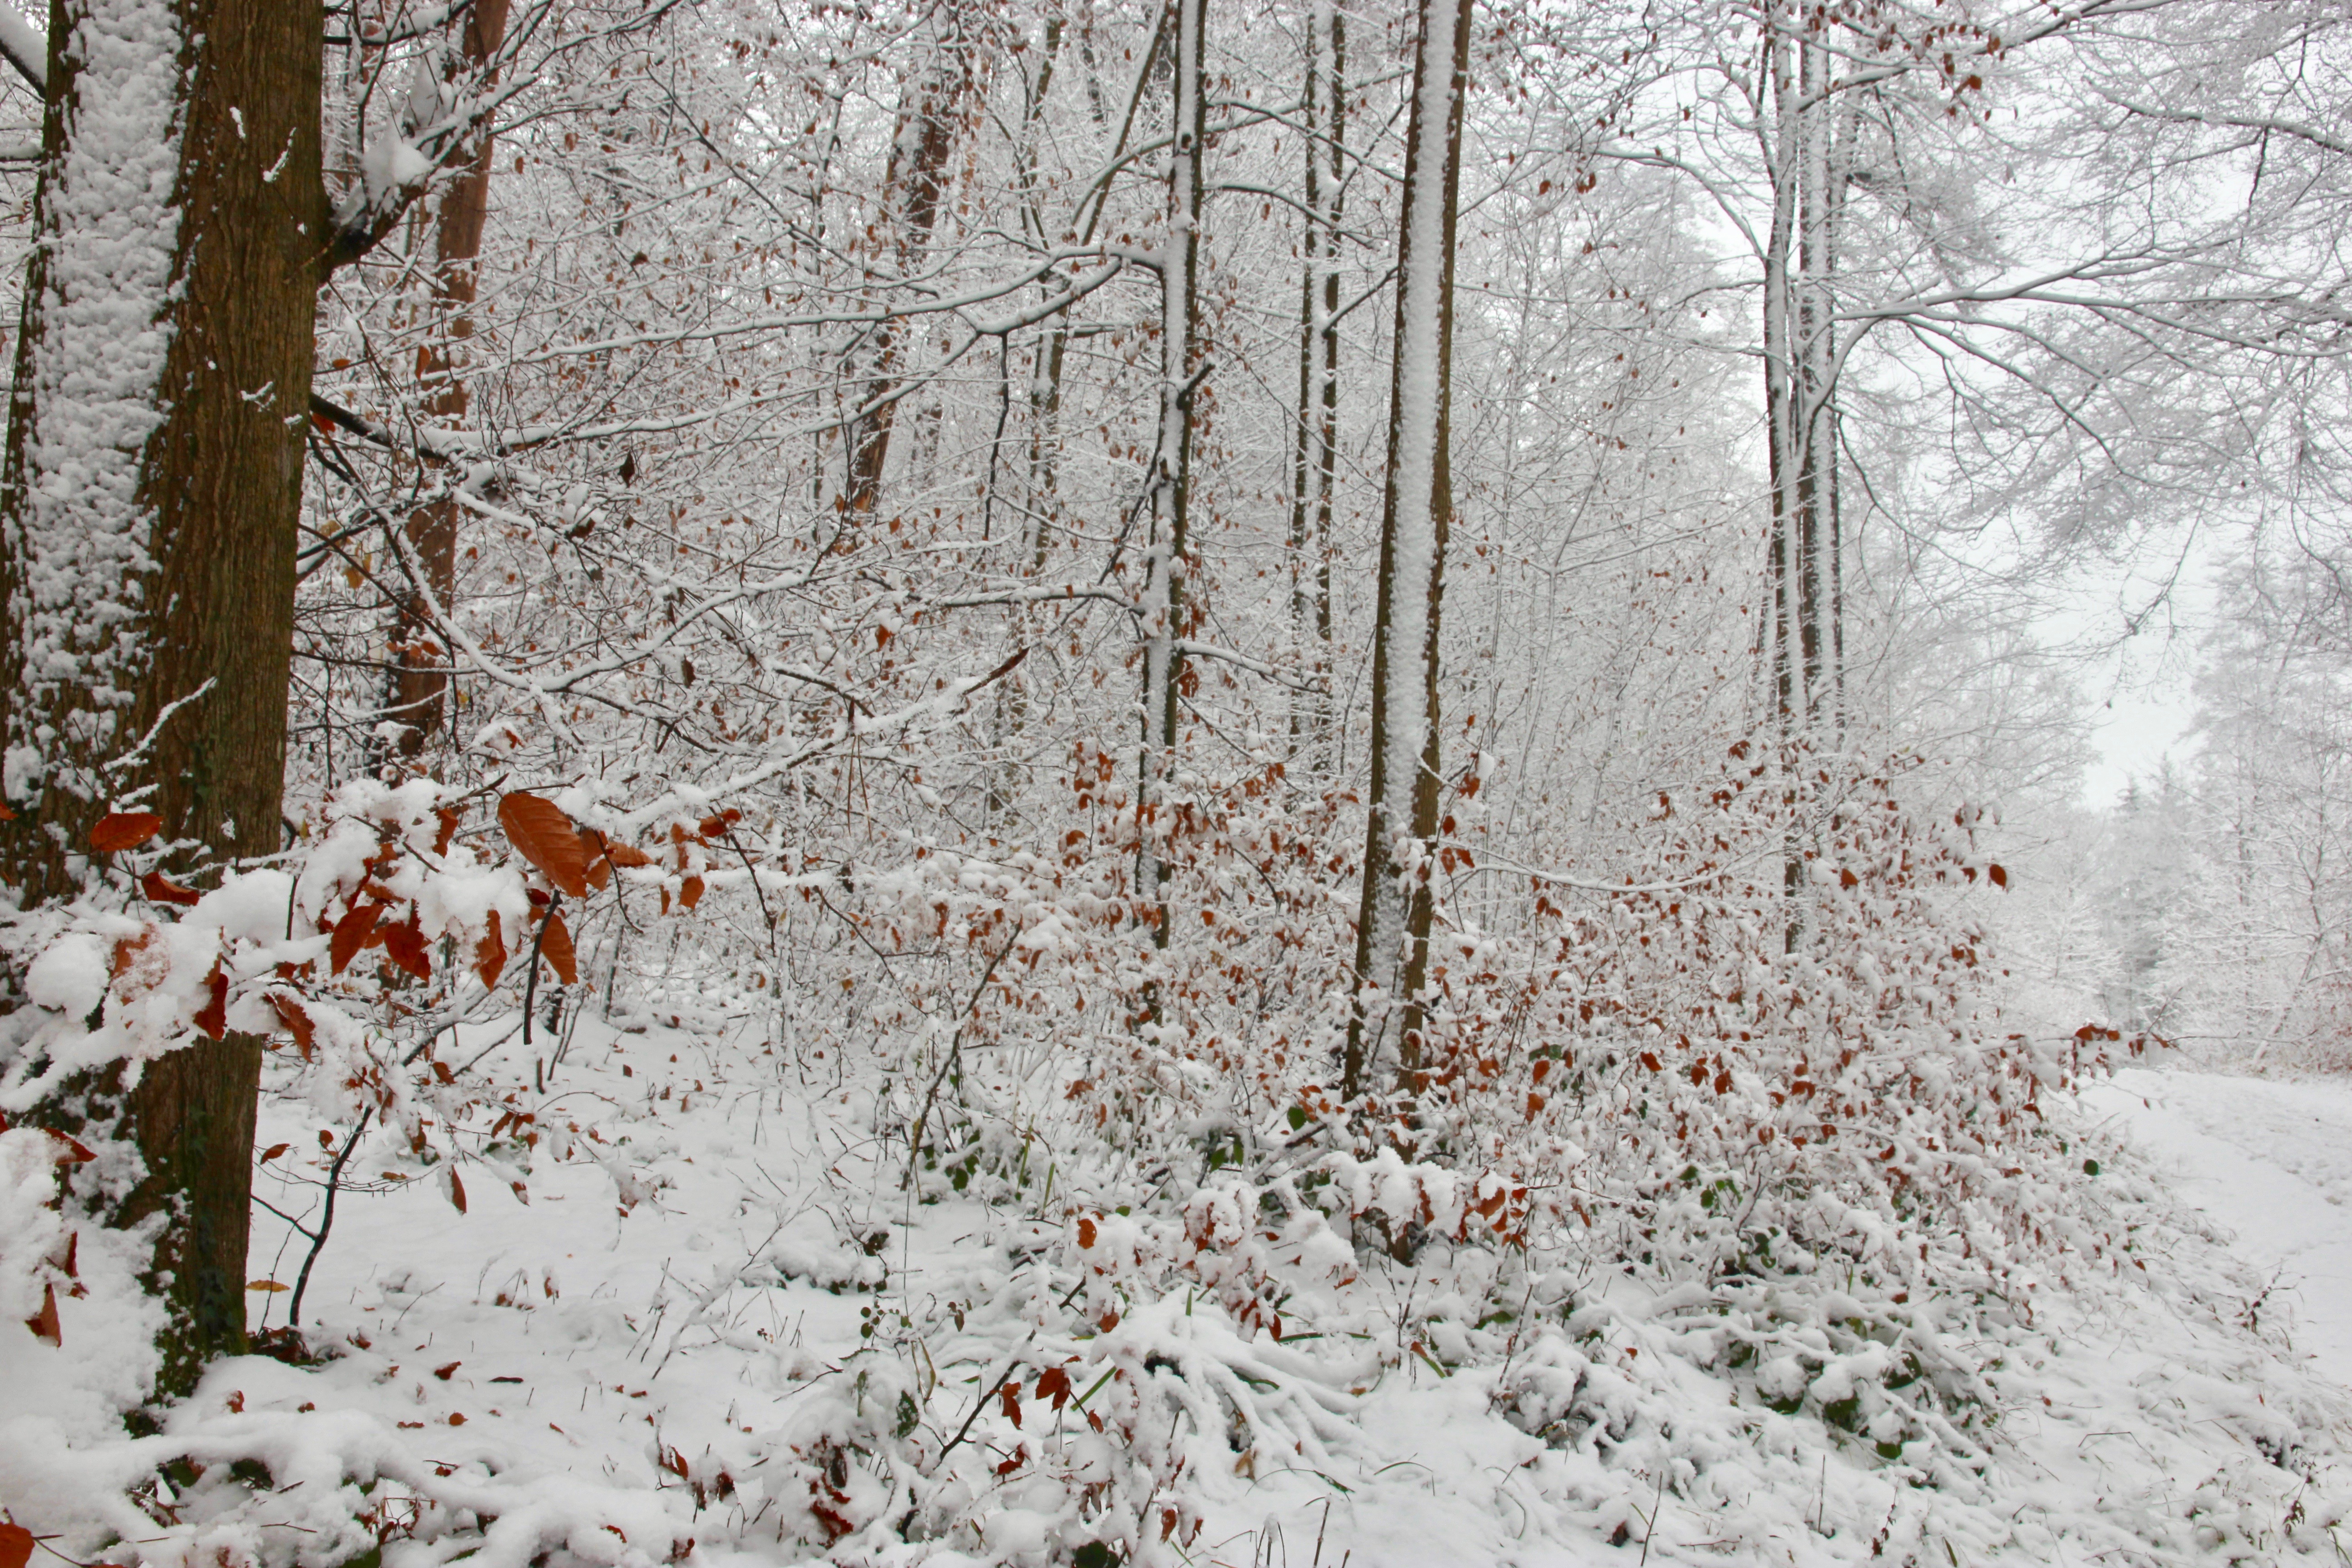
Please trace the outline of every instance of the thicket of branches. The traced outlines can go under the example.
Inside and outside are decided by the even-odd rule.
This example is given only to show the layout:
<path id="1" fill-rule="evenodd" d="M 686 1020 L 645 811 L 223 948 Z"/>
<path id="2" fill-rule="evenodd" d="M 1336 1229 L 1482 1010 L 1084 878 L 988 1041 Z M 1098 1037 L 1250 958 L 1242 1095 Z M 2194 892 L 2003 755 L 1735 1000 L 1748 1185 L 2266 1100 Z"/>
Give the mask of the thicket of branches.
<path id="1" fill-rule="evenodd" d="M 1913 1304 L 1937 1293 L 2031 1317 L 2013 1275 L 2120 1268 L 2120 1224 L 2081 1203 L 2043 1101 L 2121 1039 L 2012 1028 L 1986 916 L 2009 876 L 1981 838 L 1987 794 L 2038 782 L 2045 697 L 1999 677 L 2035 570 L 2164 516 L 2231 521 L 2262 462 L 2336 409 L 2341 106 L 2298 96 L 2342 47 L 2330 16 L 2272 5 L 1419 6 L 952 3 L 798 6 L 484 0 L 456 9 L 352 0 L 326 22 L 323 166 L 341 249 L 320 273 L 310 401 L 279 417 L 304 443 L 277 854 L 181 813 L 131 728 L 51 726 L 14 691 L 8 788 L 23 849 L 1 1089 L 14 1171 L 66 1184 L 58 1225 L 0 1252 L 18 1317 L 78 1287 L 71 1228 L 149 1213 L 111 1100 L 194 1038 L 256 1041 L 337 1129 L 397 1126 L 463 1201 L 467 1171 L 520 1182 L 499 1139 L 570 1141 L 537 1111 L 579 1012 L 688 1019 L 859 1078 L 887 1180 L 1021 1206 L 1060 1235 L 1091 1319 L 1187 1279 L 1248 1327 L 1324 1310 L 1300 1259 L 1208 1247 L 1219 1225 L 1328 1226 L 1369 1268 L 1460 1247 L 1533 1299 L 1574 1261 L 1706 1291 L 1740 1322 L 1759 1396 L 1867 1433 L 1884 1461 L 1950 1486 L 1985 1465 L 1973 1377 Z M 796 1438 L 804 1537 L 956 1524 L 932 1412 Z M 1116 1409 L 1134 1467 L 1086 1517 L 1139 1553 L 1181 1523 L 1182 1453 L 1148 1436 L 1141 1392 Z M 1841 1311 L 1774 1320 L 1759 1289 L 1836 1267 Z M 1535 1380 L 1514 1397 L 1530 1430 L 1562 1430 L 1580 1395 Z M 458 1027 L 515 1032 L 530 1071 L 495 1078 Z M 61 327 L 27 306 L 20 421 Z M 196 689 L 118 705 L 164 729 Z M 2334 484 L 2335 448 L 2312 437 L 2295 471 Z M 1029 1183 L 1034 1147 L 1060 1151 L 1058 1185 Z M 21 642 L 35 571 L 6 578 Z"/>

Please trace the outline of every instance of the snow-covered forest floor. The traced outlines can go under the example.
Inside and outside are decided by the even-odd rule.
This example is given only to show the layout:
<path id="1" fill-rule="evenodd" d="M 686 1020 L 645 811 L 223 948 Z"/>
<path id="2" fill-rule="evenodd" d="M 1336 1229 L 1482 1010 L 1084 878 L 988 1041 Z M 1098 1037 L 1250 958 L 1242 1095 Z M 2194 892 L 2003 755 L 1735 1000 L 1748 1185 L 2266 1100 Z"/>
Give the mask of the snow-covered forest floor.
<path id="1" fill-rule="evenodd" d="M 1738 1368 L 1731 1293 L 1685 1288 L 1659 1300 L 1564 1253 L 1499 1273 L 1490 1253 L 1429 1247 L 1410 1268 L 1370 1254 L 1318 1321 L 1351 1330 L 1276 1341 L 1273 1323 L 1236 1323 L 1206 1290 L 1129 1289 L 1099 1317 L 1073 1259 L 1069 1173 L 1045 1146 L 1012 1202 L 877 1191 L 862 1122 L 874 1099 L 818 1047 L 779 1053 L 725 1027 L 612 1026 L 587 1016 L 533 1110 L 541 1127 L 578 1128 L 572 1159 L 512 1146 L 512 1191 L 467 1163 L 467 1206 L 392 1141 L 363 1142 L 308 1289 L 304 1331 L 327 1359 L 301 1367 L 255 1355 L 219 1363 L 160 1437 L 90 1441 L 101 1415 L 11 1396 L 0 1467 L 18 1518 L 69 1529 L 74 1503 L 150 1473 L 166 1447 L 214 1467 L 145 1495 L 146 1528 L 200 1555 L 299 1536 L 302 1562 L 529 1565 L 553 1550 L 589 1563 L 1086 1563 L 1087 1484 L 1172 1445 L 1180 1559 L 1202 1563 L 2231 1563 L 2340 1560 L 2352 1382 L 2352 1089 L 2129 1069 L 2071 1107 L 2105 1210 L 2131 1229 L 2138 1264 L 2117 1276 L 2032 1281 L 2030 1319 L 1947 1308 L 1950 1360 L 1982 1369 L 1981 1474 L 1904 1485 L 1904 1458 L 1833 1423 L 1838 1366 L 1868 1379 L 1867 1353 Z M 306 1216 L 330 1155 L 301 1104 L 266 1103 L 264 1199 Z M 307 1248 L 278 1222 L 256 1233 L 254 1279 L 293 1281 Z M 1865 1312 L 1825 1280 L 1784 1285 L 1790 1320 Z M 65 1303 L 64 1342 L 102 1359 L 106 1342 Z M 255 1290 L 257 1324 L 282 1325 L 287 1292 Z M 933 1522 L 936 1540 L 892 1540 L 909 1513 Z M 1315 1260 L 1335 1278 L 1356 1270 L 1345 1251 Z"/>
<path id="2" fill-rule="evenodd" d="M 2352 1565 L 2352 7 L 2287 0 L 876 0 L 845 5 L 713 0 L 58 0 L 1 7 L 0 277 L 22 278 L 0 485 L 0 1568 L 1404 1568 L 1452 1564 Z M 2178 745 L 2105 805 L 2085 770 L 2141 679 L 2168 684 Z"/>
<path id="3" fill-rule="evenodd" d="M 2337 1387 L 2352 1386 L 2352 1086 L 2334 1079 L 2263 1079 L 2217 1074 L 2134 1070 L 2088 1090 L 2084 1100 L 2091 1114 L 2106 1117 L 2183 1201 L 2229 1232 L 2233 1255 L 2261 1279 L 2263 1293 L 2247 1302 L 2247 1310 L 2315 1374 Z"/>

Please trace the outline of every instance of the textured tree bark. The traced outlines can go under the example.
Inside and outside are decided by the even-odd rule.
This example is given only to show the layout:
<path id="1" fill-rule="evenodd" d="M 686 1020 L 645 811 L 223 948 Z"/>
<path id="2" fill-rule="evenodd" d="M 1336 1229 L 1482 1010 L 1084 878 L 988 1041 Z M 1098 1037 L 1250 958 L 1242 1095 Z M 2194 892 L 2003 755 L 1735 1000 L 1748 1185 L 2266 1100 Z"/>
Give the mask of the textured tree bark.
<path id="1" fill-rule="evenodd" d="M 437 645 L 427 599 L 446 613 L 454 596 L 459 510 L 455 499 L 444 498 L 411 513 L 404 529 L 424 583 L 408 585 L 395 606 L 386 717 L 404 724 L 396 750 L 405 759 L 419 758 L 449 726 L 447 651 Z M 418 350 L 417 380 L 427 390 L 424 412 L 436 419 L 460 426 L 470 410 L 469 384 L 464 379 L 466 342 L 473 336 L 479 253 L 486 223 L 494 141 L 486 131 L 472 159 L 443 196 L 436 226 L 433 305 L 439 331 Z M 463 58 L 467 69 L 495 82 L 494 60 L 504 38 L 509 0 L 474 0 L 464 32 Z"/>
<path id="2" fill-rule="evenodd" d="M 16 817 L 0 826 L 0 873 L 24 907 L 81 896 L 122 897 L 87 850 L 89 826 L 117 803 L 155 811 L 180 878 L 278 849 L 297 531 L 319 284 L 329 228 L 320 153 L 322 8 L 310 0 L 53 0 L 42 174 L 0 485 L 0 700 L 6 701 L 7 795 Z M 151 1282 L 168 1308 L 160 1394 L 185 1392 L 206 1358 L 243 1350 L 250 1163 L 260 1041 L 236 1035 L 173 1053 L 116 1101 L 147 1173 L 113 1215 L 123 1226 L 166 1212 Z M 140 203 L 140 180 L 167 173 L 169 197 Z M 86 373 L 93 363 L 121 371 L 96 395 Z M 114 312 L 86 308 L 100 286 L 113 289 Z"/>
<path id="3" fill-rule="evenodd" d="M 1409 1096 L 1420 1090 L 1429 938 L 1433 921 L 1440 779 L 1439 639 L 1444 555 L 1452 512 L 1450 476 L 1450 370 L 1462 124 L 1472 15 L 1472 0 L 1421 0 L 1401 232 L 1395 349 L 1375 629 L 1370 805 L 1355 959 L 1354 997 L 1343 1054 L 1343 1091 L 1349 1100 L 1363 1090 L 1381 1038 L 1395 1027 L 1397 1086 Z"/>
<path id="4" fill-rule="evenodd" d="M 1838 510 L 1834 277 L 1838 221 L 1847 179 L 1837 124 L 1836 80 L 1825 13 L 1776 12 L 1764 51 L 1765 87 L 1774 105 L 1774 131 L 1766 144 L 1776 204 L 1765 258 L 1765 353 L 1771 485 L 1770 578 L 1773 690 L 1789 800 L 1793 812 L 1811 791 L 1807 750 L 1836 741 L 1843 729 L 1842 523 Z M 1789 903 L 1784 942 L 1793 952 L 1802 935 L 1798 902 L 1805 881 L 1806 851 L 1793 822 L 1784 850 L 1783 882 Z"/>
<path id="5" fill-rule="evenodd" d="M 1306 655 L 1308 689 L 1294 700 L 1290 728 L 1293 754 L 1303 752 L 1310 772 L 1320 775 L 1332 760 L 1330 535 L 1336 483 L 1339 348 L 1336 320 L 1339 300 L 1338 235 L 1344 184 L 1345 24 L 1329 0 L 1318 0 L 1309 19 L 1306 79 L 1305 229 L 1297 447 L 1289 538 L 1294 635 Z"/>
<path id="6" fill-rule="evenodd" d="M 972 58 L 968 42 L 954 33 L 961 24 L 950 15 L 943 24 L 951 33 L 937 42 L 930 60 L 911 83 L 885 178 L 885 196 L 898 237 L 897 265 L 902 274 L 910 270 L 926 248 L 936 226 L 960 121 L 972 85 Z M 850 423 L 845 500 L 850 513 L 869 515 L 877 506 L 895 426 L 897 383 L 904 355 L 904 329 L 895 321 L 879 324 L 865 385 L 853 394 L 871 409 Z"/>
<path id="7" fill-rule="evenodd" d="M 1177 0 L 1173 6 L 1173 117 L 1168 197 L 1169 230 L 1162 257 L 1160 422 L 1151 486 L 1147 575 L 1140 600 L 1144 637 L 1143 711 L 1138 798 L 1139 839 L 1137 892 L 1151 905 L 1156 945 L 1167 947 L 1171 924 L 1165 889 L 1169 870 L 1156 847 L 1167 778 L 1172 771 L 1185 663 L 1181 643 L 1185 628 L 1192 404 L 1200 357 L 1197 338 L 1197 274 L 1203 185 L 1205 0 Z"/>

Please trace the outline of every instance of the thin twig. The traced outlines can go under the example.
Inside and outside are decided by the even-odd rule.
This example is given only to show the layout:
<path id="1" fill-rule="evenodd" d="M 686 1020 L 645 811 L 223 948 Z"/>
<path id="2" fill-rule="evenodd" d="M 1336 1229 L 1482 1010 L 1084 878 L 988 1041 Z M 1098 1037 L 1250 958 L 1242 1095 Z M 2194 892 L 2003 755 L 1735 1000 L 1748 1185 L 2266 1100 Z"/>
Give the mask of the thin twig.
<path id="1" fill-rule="evenodd" d="M 335 1201 L 342 1171 L 364 1131 L 374 1108 L 363 1107 L 352 1135 L 345 1142 L 330 1169 L 320 1222 L 298 1277 L 289 1309 L 288 1325 L 290 1329 L 299 1326 L 299 1310 L 313 1265 L 327 1241 L 333 1219 Z"/>

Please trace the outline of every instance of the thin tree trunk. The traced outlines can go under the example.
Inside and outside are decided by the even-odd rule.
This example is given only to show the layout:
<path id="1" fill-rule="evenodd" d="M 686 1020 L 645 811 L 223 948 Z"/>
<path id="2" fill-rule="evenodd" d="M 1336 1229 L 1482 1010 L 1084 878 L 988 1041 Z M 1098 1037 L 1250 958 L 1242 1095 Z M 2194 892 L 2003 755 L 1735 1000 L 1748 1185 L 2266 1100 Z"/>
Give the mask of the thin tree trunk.
<path id="1" fill-rule="evenodd" d="M 1290 722 L 1292 752 L 1305 752 L 1310 771 L 1320 774 L 1328 767 L 1332 671 L 1329 542 L 1336 480 L 1339 348 L 1336 318 L 1339 307 L 1338 233 L 1344 182 L 1344 22 L 1328 0 L 1318 0 L 1309 22 L 1306 82 L 1305 231 L 1297 452 L 1288 547 L 1291 558 L 1293 636 L 1307 654 L 1309 689 L 1296 700 Z"/>
<path id="2" fill-rule="evenodd" d="M 1796 532 L 1802 683 L 1800 722 L 1811 740 L 1824 690 L 1826 598 L 1821 531 L 1823 485 L 1820 436 L 1829 363 L 1824 351 L 1831 324 L 1822 276 L 1827 257 L 1826 205 L 1829 57 L 1820 36 L 1824 21 L 1808 11 L 1796 47 L 1799 58 L 1798 142 L 1795 162 L 1799 184 L 1798 277 L 1795 284 L 1791 426 L 1796 453 Z"/>
<path id="3" fill-rule="evenodd" d="M 1843 574 L 1844 535 L 1840 479 L 1843 436 L 1835 378 L 1838 373 L 1833 282 L 1852 179 L 1853 149 L 1860 124 L 1859 102 L 1850 102 L 1843 112 L 1843 129 L 1837 127 L 1832 104 L 1825 101 L 1822 110 L 1828 123 L 1819 279 L 1822 319 L 1818 353 L 1822 404 L 1816 430 L 1825 532 L 1827 681 L 1821 700 L 1827 707 L 1831 731 L 1842 744 L 1846 726 Z"/>
<path id="4" fill-rule="evenodd" d="M 1143 715 L 1138 795 L 1139 838 L 1138 893 L 1151 903 L 1155 944 L 1164 949 L 1171 933 L 1165 892 L 1169 870 L 1156 846 L 1165 826 L 1162 817 L 1167 778 L 1172 770 L 1184 666 L 1182 651 L 1191 476 L 1192 412 L 1197 368 L 1197 285 L 1205 110 L 1202 74 L 1206 0 L 1175 0 L 1173 6 L 1173 119 L 1168 199 L 1169 229 L 1161 257 L 1162 294 L 1160 422 L 1150 493 L 1150 532 L 1141 606 L 1144 638 Z"/>
<path id="5" fill-rule="evenodd" d="M 1050 538 L 1049 514 L 1057 483 L 1058 419 L 1068 331 L 1066 318 L 1056 320 L 1033 348 L 1028 394 L 1030 424 L 1023 525 L 1013 571 L 1033 575 L 1044 567 Z M 1027 677 L 1018 670 L 999 684 L 994 701 L 993 748 L 999 754 L 989 769 L 990 783 L 983 803 L 983 820 L 992 835 L 1012 837 L 1026 771 L 1014 758 L 1029 719 Z M 1037 72 L 1026 94 L 1015 157 L 1024 226 L 1034 244 L 1048 244 L 1048 229 L 1036 197 L 1037 128 L 1055 78 L 1065 23 L 1057 15 L 1045 21 Z M 1034 639 L 1038 618 L 1034 606 L 1021 606 L 1011 613 L 1009 632 L 1016 643 L 1025 647 Z M 1010 413 L 1010 389 L 1007 385 L 1003 411 Z M 1008 374 L 1012 349 L 1005 343 Z"/>
<path id="6" fill-rule="evenodd" d="M 1389 1024 L 1396 1025 L 1397 1083 L 1407 1095 L 1419 1091 L 1429 939 L 1433 920 L 1440 775 L 1439 637 L 1444 552 L 1452 513 L 1449 455 L 1453 293 L 1463 110 L 1472 16 L 1472 0 L 1421 0 L 1402 215 L 1391 407 L 1379 568 L 1372 689 L 1371 778 L 1351 1010 L 1343 1059 L 1343 1092 L 1351 1099 L 1362 1090 Z"/>
<path id="7" fill-rule="evenodd" d="M 320 154 L 322 10 L 315 0 L 53 0 L 42 168 L 0 486 L 0 697 L 5 702 L 6 794 L 16 817 L 0 826 L 0 873 L 23 908 L 79 897 L 128 899 L 122 870 L 88 858 L 89 828 L 116 805 L 155 811 L 178 877 L 278 850 L 299 510 L 318 289 L 331 231 Z M 250 1169 L 260 1041 L 236 1034 L 167 1054 L 117 1103 L 146 1170 L 112 1217 L 125 1226 L 165 1211 L 150 1280 L 167 1310 L 160 1394 L 185 1392 L 205 1358 L 244 1348 Z"/>
<path id="8" fill-rule="evenodd" d="M 1799 905 L 1805 868 L 1793 821 L 1804 774 L 1797 755 L 1807 735 L 1811 668 L 1800 647 L 1806 637 L 1810 555 L 1802 414 L 1806 381 L 1801 365 L 1801 286 L 1800 251 L 1802 242 L 1801 191 L 1805 125 L 1799 68 L 1791 68 L 1788 13 L 1769 11 L 1762 45 L 1762 101 L 1771 106 L 1772 130 L 1760 133 L 1774 192 L 1773 215 L 1764 259 L 1763 337 L 1770 494 L 1769 567 L 1772 626 L 1772 675 L 1784 809 L 1791 815 L 1783 835 L 1784 949 L 1795 952 L 1802 926 Z"/>
<path id="9" fill-rule="evenodd" d="M 444 195 L 436 229 L 436 267 L 432 285 L 436 331 L 418 350 L 417 374 L 428 417 L 461 426 L 471 407 L 464 346 L 473 334 L 478 258 L 486 222 L 493 152 L 492 138 L 486 131 L 471 162 Z M 420 757 L 449 724 L 446 705 L 449 679 L 446 652 L 438 646 L 425 595 L 410 586 L 395 605 L 387 717 L 404 725 L 396 748 L 404 759 Z M 459 510 L 455 499 L 446 497 L 411 513 L 404 529 L 433 603 L 447 612 L 454 595 Z M 474 0 L 464 31 L 463 59 L 469 72 L 483 74 L 485 86 L 495 79 L 493 61 L 503 42 L 509 0 Z"/>
<path id="10" fill-rule="evenodd" d="M 1027 511 L 1017 570 L 1031 574 L 1042 569 L 1049 536 L 1049 514 L 1058 482 L 1058 448 L 1062 381 L 1068 339 L 1066 317 L 1056 320 L 1041 338 L 1034 354 L 1030 391 L 1030 437 L 1026 490 Z M 1054 78 L 1064 31 L 1063 18 L 1055 16 L 1046 22 L 1038 74 L 1025 103 L 1020 159 L 1024 221 L 1035 243 L 1048 243 L 1047 228 L 1036 199 L 1036 131 Z"/>
<path id="11" fill-rule="evenodd" d="M 950 35 L 937 41 L 929 58 L 913 77 L 885 177 L 886 220 L 898 234 L 896 267 L 902 277 L 917 267 L 935 231 L 959 126 L 972 83 L 972 57 L 952 13 L 944 24 Z M 860 404 L 879 404 L 851 423 L 845 502 L 852 515 L 869 515 L 876 508 L 890 447 L 898 400 L 894 395 L 905 353 L 905 328 L 894 320 L 880 324 L 865 384 L 852 388 Z"/>
<path id="12" fill-rule="evenodd" d="M 1773 214 L 1764 259 L 1763 361 L 1767 405 L 1770 531 L 1769 549 L 1774 700 L 1782 743 L 1793 744 L 1801 729 L 1803 698 L 1797 650 L 1799 614 L 1795 580 L 1801 463 L 1796 404 L 1801 394 L 1796 355 L 1791 266 L 1798 242 L 1798 154 L 1801 140 L 1797 84 L 1790 78 L 1781 13 L 1770 12 L 1763 44 L 1764 101 L 1773 106 L 1773 131 L 1763 138 L 1774 190 Z"/>

